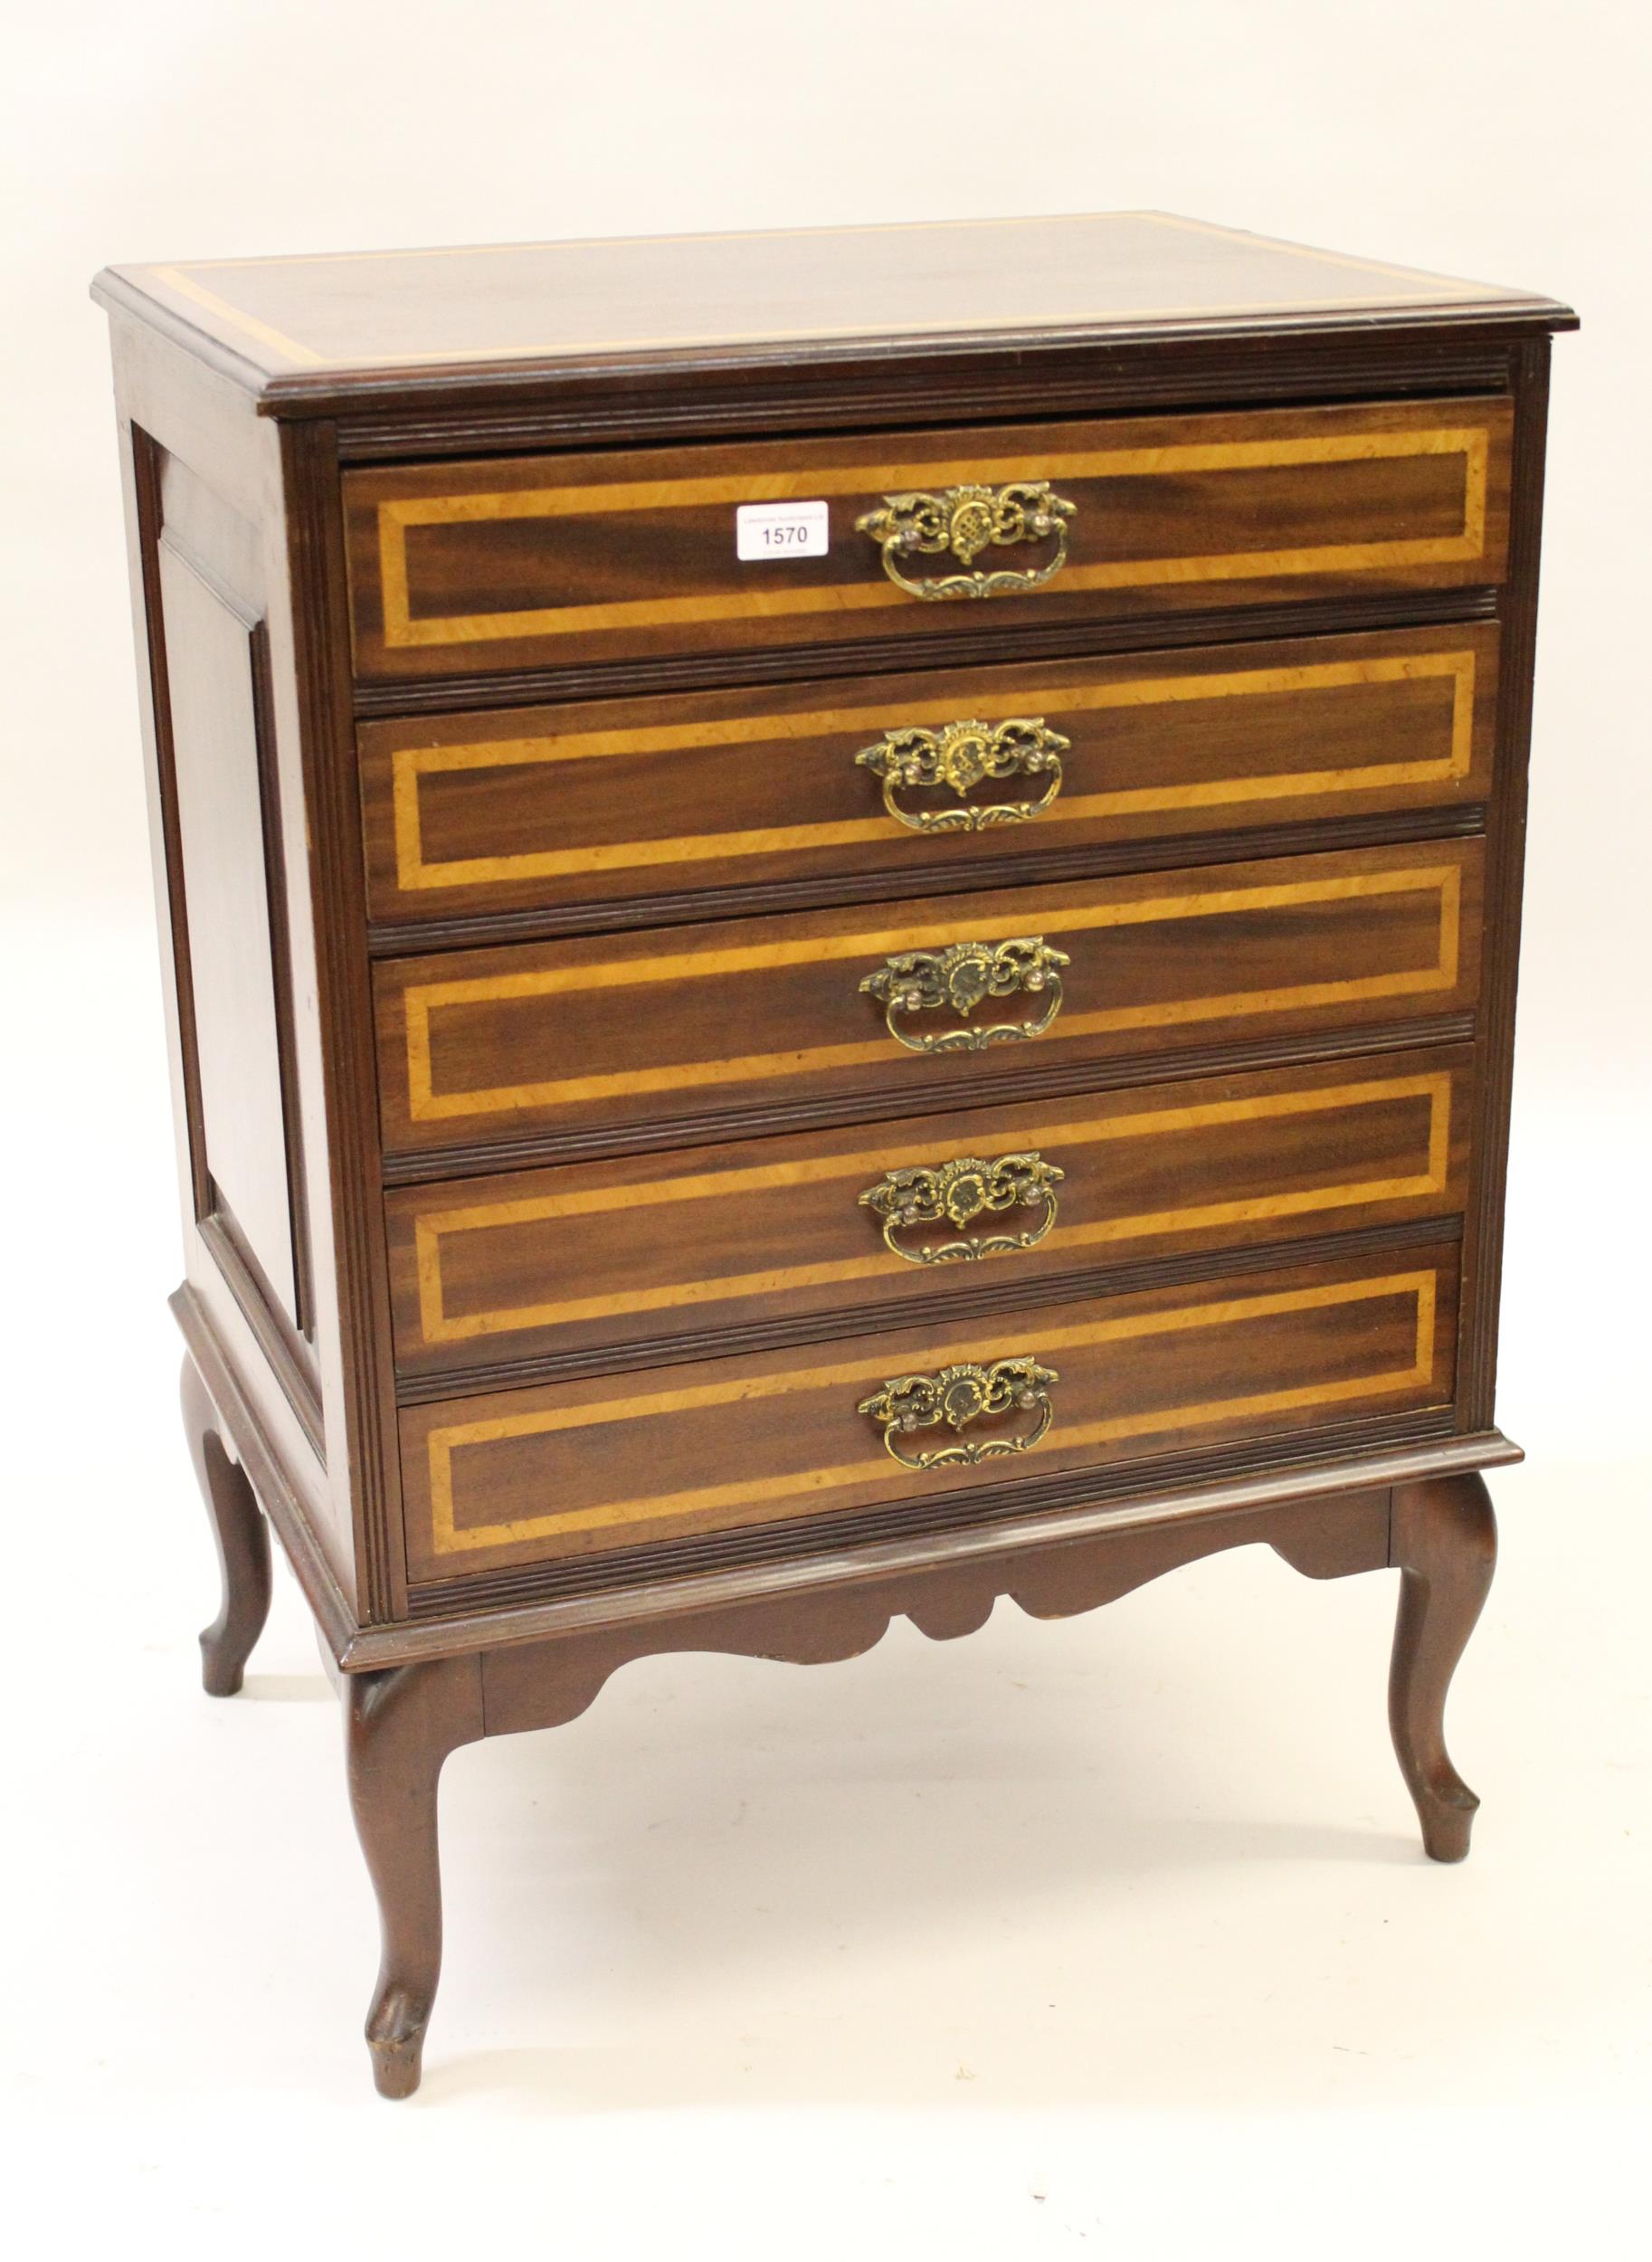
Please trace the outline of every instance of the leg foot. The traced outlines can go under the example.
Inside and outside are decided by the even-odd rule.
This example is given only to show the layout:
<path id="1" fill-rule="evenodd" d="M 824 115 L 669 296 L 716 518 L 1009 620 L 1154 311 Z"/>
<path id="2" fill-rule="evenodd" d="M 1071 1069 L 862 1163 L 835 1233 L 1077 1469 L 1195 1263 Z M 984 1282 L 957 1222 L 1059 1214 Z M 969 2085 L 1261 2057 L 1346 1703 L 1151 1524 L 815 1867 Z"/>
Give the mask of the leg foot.
<path id="1" fill-rule="evenodd" d="M 272 1589 L 269 1530 L 244 1471 L 231 1459 L 219 1432 L 219 1418 L 193 1360 L 185 1356 L 181 1375 L 182 1411 L 191 1454 L 215 1536 L 222 1573 L 223 1601 L 217 1619 L 201 1635 L 204 1688 L 214 1696 L 231 1696 L 242 1688 L 246 1662 L 268 1617 Z"/>
<path id="2" fill-rule="evenodd" d="M 366 2027 L 376 2088 L 386 2098 L 406 2098 L 419 2086 L 422 2042 L 438 1984 L 442 1951 L 436 1792 L 441 1765 L 452 1749 L 482 1735 L 479 1665 L 472 1657 L 349 1676 L 345 1691 L 348 1775 L 356 1829 L 376 1894 L 381 1921 L 382 1953 L 378 1980 Z"/>
<path id="3" fill-rule="evenodd" d="M 1457 1773 L 1445 1747 L 1443 1716 L 1450 1681 L 1489 1591 L 1495 1562 L 1496 1529 L 1490 1498 L 1482 1478 L 1472 1474 L 1395 1487 L 1392 1508 L 1392 1560 L 1403 1572 L 1392 1658 L 1389 1715 L 1396 1753 L 1419 1814 L 1426 1851 L 1433 1859 L 1455 1863 L 1467 1856 L 1477 1799 Z"/>

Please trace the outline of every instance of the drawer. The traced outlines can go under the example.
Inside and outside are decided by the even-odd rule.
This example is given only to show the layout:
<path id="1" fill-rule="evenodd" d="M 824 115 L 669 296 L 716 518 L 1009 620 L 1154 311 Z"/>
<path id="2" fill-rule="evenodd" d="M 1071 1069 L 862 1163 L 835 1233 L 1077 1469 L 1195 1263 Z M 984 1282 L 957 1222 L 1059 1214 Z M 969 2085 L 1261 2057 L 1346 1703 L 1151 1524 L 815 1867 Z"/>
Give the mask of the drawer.
<path id="1" fill-rule="evenodd" d="M 1498 584 L 1505 567 L 1512 407 L 1505 398 L 1486 396 L 1433 402 L 983 426 L 810 440 L 517 458 L 353 471 L 344 478 L 356 667 L 365 679 L 411 679 L 629 659 L 959 634 L 992 620 L 1056 623 L 1343 594 Z M 743 506 L 821 502 L 829 532 L 824 554 L 738 558 L 736 513 Z"/>
<path id="2" fill-rule="evenodd" d="M 853 874 L 955 871 L 1022 850 L 1064 849 L 1484 800 L 1490 792 L 1498 631 L 1484 624 L 1019 666 L 368 723 L 358 734 L 371 915 L 381 922 L 459 917 Z"/>
<path id="3" fill-rule="evenodd" d="M 1465 1049 L 966 1112 L 660 1156 L 637 1156 L 391 1193 L 387 1218 L 396 1356 L 404 1373 L 424 1376 L 604 1346 L 701 1343 L 719 1331 L 842 1313 L 869 1316 L 896 1304 L 942 1307 L 979 1290 L 984 1263 L 996 1279 L 1051 1282 L 1103 1265 L 1448 1215 L 1462 1211 L 1472 1055 Z"/>
<path id="4" fill-rule="evenodd" d="M 1257 1041 L 1312 1029 L 1360 1029 L 1472 1006 L 1478 984 L 1481 843 L 1469 840 L 1136 874 L 1057 888 L 1020 889 L 391 961 L 375 970 L 383 1138 L 388 1151 L 412 1153 L 554 1136 L 572 1151 L 595 1127 L 677 1123 L 760 1129 L 753 1117 L 789 1107 L 861 1118 L 883 1106 L 907 1111 L 1012 1098 L 1007 1079 L 1168 1046 Z"/>
<path id="5" fill-rule="evenodd" d="M 962 1513 L 973 1488 L 1011 1474 L 1129 1460 L 1242 1437 L 1303 1435 L 1329 1423 L 1448 1404 L 1453 1391 L 1457 1250 L 1446 1245 L 1044 1307 L 992 1323 L 939 1324 L 808 1348 L 460 1399 L 403 1411 L 400 1427 L 410 1576 L 416 1582 L 805 1516 L 926 1502 L 956 1491 Z"/>

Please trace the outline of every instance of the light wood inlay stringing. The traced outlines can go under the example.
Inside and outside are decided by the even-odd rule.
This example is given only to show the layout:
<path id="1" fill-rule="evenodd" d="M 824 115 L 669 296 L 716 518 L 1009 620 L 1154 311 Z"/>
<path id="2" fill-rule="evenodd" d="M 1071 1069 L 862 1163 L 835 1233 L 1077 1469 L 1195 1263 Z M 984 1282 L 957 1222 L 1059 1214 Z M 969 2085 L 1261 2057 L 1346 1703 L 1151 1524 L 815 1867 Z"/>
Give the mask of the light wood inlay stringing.
<path id="1" fill-rule="evenodd" d="M 684 1075 L 679 1064 L 480 1089 L 437 1090 L 432 1083 L 432 1022 L 443 1009 L 469 1003 L 649 985 L 828 961 L 859 963 L 867 972 L 895 953 L 971 940 L 976 921 L 954 921 L 729 948 L 661 953 L 655 956 L 409 985 L 403 994 L 410 1117 L 416 1122 L 590 1101 L 676 1088 Z M 1458 978 L 1462 872 L 1453 864 L 1372 871 L 1102 904 L 1062 913 L 1049 931 L 1063 936 L 1108 928 L 1408 894 L 1432 895 L 1438 903 L 1438 950 L 1434 965 L 1256 992 L 1227 993 L 1063 1014 L 1058 1026 L 1063 1039 L 1125 1029 L 1145 1029 L 1449 990 Z M 886 1034 L 868 1041 L 807 1046 L 694 1064 L 697 1085 L 730 1084 L 884 1061 L 894 1050 Z"/>
<path id="2" fill-rule="evenodd" d="M 956 698 L 903 701 L 897 716 L 886 706 L 488 742 L 397 748 L 392 759 L 397 886 L 411 892 L 869 844 L 890 838 L 888 817 L 688 835 L 433 861 L 425 855 L 420 797 L 422 779 L 431 775 L 743 746 L 944 723 L 954 717 Z M 1037 710 L 1052 718 L 1116 709 L 1450 679 L 1452 707 L 1448 751 L 1440 756 L 1089 793 L 1065 792 L 1040 818 L 1040 832 L 1074 822 L 1288 798 L 1319 796 L 1460 780 L 1470 771 L 1476 691 L 1476 654 L 1458 650 L 1194 676 L 1163 676 L 1024 693 L 1008 686 L 993 696 L 1005 713 Z"/>
<path id="3" fill-rule="evenodd" d="M 500 1523 L 461 1525 L 456 1520 L 454 1460 L 468 1449 L 509 1439 L 572 1431 L 755 1400 L 780 1400 L 801 1391 L 842 1390 L 846 1394 L 871 1388 L 889 1371 L 888 1356 L 873 1353 L 840 1364 L 755 1376 L 749 1374 L 657 1392 L 635 1392 L 605 1402 L 494 1417 L 434 1428 L 427 1440 L 434 1551 L 448 1554 L 628 1524 L 650 1523 L 829 1493 L 882 1474 L 880 1448 L 869 1433 L 865 1452 L 854 1461 L 744 1481 L 698 1487 Z M 1125 1414 L 1065 1429 L 1057 1440 L 1062 1449 L 1085 1448 L 1258 1415 L 1370 1399 L 1426 1386 L 1434 1377 L 1438 1275 L 1430 1269 L 1209 1301 L 1044 1330 L 1024 1322 L 1040 1356 L 1148 1335 L 1234 1326 L 1279 1315 L 1406 1295 L 1415 1299 L 1414 1357 L 1403 1369 L 1325 1378 L 1308 1383 Z M 968 1338 L 935 1348 L 926 1355 L 933 1367 L 983 1356 L 980 1341 Z"/>
<path id="4" fill-rule="evenodd" d="M 881 1245 L 863 1256 L 710 1278 L 669 1282 L 649 1288 L 451 1314 L 445 1309 L 441 1244 L 454 1236 L 570 1218 L 705 1201 L 732 1201 L 760 1191 L 833 1181 L 856 1189 L 888 1170 L 934 1160 L 928 1148 L 884 1145 L 859 1153 L 668 1177 L 642 1183 L 563 1193 L 421 1215 L 414 1227 L 422 1335 L 431 1345 L 534 1327 L 840 1284 L 887 1275 L 899 1264 Z M 1451 1077 L 1440 1072 L 1160 1108 L 1103 1120 L 1086 1117 L 1040 1130 L 1037 1143 L 1057 1164 L 1078 1151 L 1123 1140 L 1159 1138 L 1266 1117 L 1331 1115 L 1414 1098 L 1427 1104 L 1427 1128 L 1414 1171 L 1379 1179 L 1286 1186 L 1272 1194 L 1058 1225 L 1056 1236 L 1062 1250 L 1440 1194 L 1447 1186 L 1451 1134 Z M 1005 1131 L 993 1143 L 1008 1152 L 1035 1142 Z M 850 1193 L 847 1212 L 861 1224 Z"/>
<path id="5" fill-rule="evenodd" d="M 1456 534 L 1382 538 L 1207 555 L 1068 563 L 1055 584 L 1062 594 L 1462 563 L 1485 555 L 1489 433 L 1484 424 L 1394 432 L 1374 431 L 943 461 L 821 467 L 762 473 L 383 499 L 376 506 L 384 644 L 392 650 L 622 629 L 681 627 L 717 621 L 909 606 L 911 600 L 882 575 L 869 544 L 865 582 L 749 592 L 710 592 L 476 613 L 413 614 L 406 537 L 410 527 L 699 508 L 819 497 L 853 497 L 869 506 L 881 493 L 1025 480 L 1144 479 L 1435 456 L 1462 458 L 1462 525 Z"/>

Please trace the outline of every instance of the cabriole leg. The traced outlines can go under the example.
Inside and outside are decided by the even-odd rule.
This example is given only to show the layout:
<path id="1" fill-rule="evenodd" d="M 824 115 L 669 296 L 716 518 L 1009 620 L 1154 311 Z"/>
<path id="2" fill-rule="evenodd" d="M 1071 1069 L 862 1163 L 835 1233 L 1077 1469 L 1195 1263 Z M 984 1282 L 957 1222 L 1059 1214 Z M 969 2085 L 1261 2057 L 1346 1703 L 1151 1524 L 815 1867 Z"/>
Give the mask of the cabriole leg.
<path id="1" fill-rule="evenodd" d="M 181 1375 L 181 1403 L 189 1448 L 214 1530 L 221 1565 L 223 1601 L 217 1619 L 200 1635 L 204 1687 L 213 1696 L 231 1696 L 242 1688 L 247 1659 L 267 1620 L 271 1596 L 271 1559 L 268 1527 L 244 1471 L 230 1456 L 221 1437 L 219 1417 L 192 1358 L 185 1356 Z"/>
<path id="2" fill-rule="evenodd" d="M 356 1824 L 378 1901 L 382 1938 L 381 1967 L 366 2028 L 378 2092 L 392 2099 L 411 2096 L 419 2086 L 422 2041 L 435 1996 L 442 1953 L 437 1812 L 438 1782 L 448 1754 L 482 1734 L 478 1661 L 461 1658 L 347 1676 L 345 1694 L 348 1778 Z"/>
<path id="3" fill-rule="evenodd" d="M 1447 1752 L 1442 1721 L 1450 1681 L 1489 1591 L 1495 1562 L 1496 1527 L 1489 1493 L 1477 1473 L 1397 1487 L 1392 1497 L 1392 1561 L 1403 1571 L 1390 1684 L 1390 1717 L 1395 1749 L 1419 1817 L 1426 1851 L 1434 1860 L 1458 1861 L 1467 1856 L 1477 1799 L 1458 1775 Z"/>

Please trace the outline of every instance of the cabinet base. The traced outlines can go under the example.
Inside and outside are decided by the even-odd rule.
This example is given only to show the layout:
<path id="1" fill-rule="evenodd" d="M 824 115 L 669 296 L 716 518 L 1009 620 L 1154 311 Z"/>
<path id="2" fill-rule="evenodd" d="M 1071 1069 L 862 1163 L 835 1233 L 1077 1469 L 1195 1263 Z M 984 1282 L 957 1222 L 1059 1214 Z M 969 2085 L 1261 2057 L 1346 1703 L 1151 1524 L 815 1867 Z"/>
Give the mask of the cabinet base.
<path id="1" fill-rule="evenodd" d="M 1450 1466 L 1438 1472 L 1339 1487 L 1321 1475 L 1305 1489 L 1248 1501 L 1236 1485 L 1210 1505 L 1136 1502 L 1102 1520 L 1043 1518 L 1044 1529 L 975 1533 L 948 1558 L 890 1564 L 868 1549 L 857 1576 L 793 1563 L 763 1589 L 691 1601 L 624 1617 L 621 1597 L 604 1597 L 605 1619 L 567 1610 L 565 1629 L 446 1649 L 343 1675 L 348 1782 L 356 1825 L 380 1909 L 384 1953 L 366 2031 L 380 2094 L 403 2098 L 419 2086 L 422 2042 L 438 1983 L 442 1940 L 436 1801 L 441 1768 L 451 1751 L 485 1736 L 558 1725 L 584 1713 L 620 1665 L 664 1651 L 715 1651 L 802 1663 L 840 1661 L 870 1649 L 900 1615 L 937 1640 L 978 1630 L 1003 1593 L 1033 1616 L 1055 1620 L 1094 1609 L 1182 1564 L 1233 1546 L 1266 1544 L 1305 1575 L 1327 1579 L 1391 1566 L 1402 1572 L 1389 1697 L 1393 1742 L 1433 1859 L 1463 1859 L 1477 1801 L 1450 1763 L 1442 1725 L 1450 1680 L 1486 1599 L 1495 1559 L 1495 1522 L 1478 1471 Z M 205 1380 L 186 1360 L 184 1399 L 192 1447 L 218 1537 L 225 1582 L 223 1611 L 203 1641 L 210 1691 L 233 1693 L 269 1606 L 269 1550 L 261 1516 Z M 425 1627 L 421 1639 L 463 1643 L 470 1629 Z M 1497 1439 L 1484 1458 L 1514 1458 Z"/>

